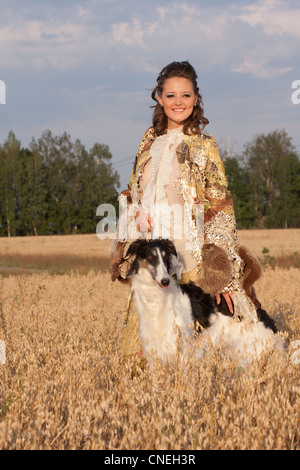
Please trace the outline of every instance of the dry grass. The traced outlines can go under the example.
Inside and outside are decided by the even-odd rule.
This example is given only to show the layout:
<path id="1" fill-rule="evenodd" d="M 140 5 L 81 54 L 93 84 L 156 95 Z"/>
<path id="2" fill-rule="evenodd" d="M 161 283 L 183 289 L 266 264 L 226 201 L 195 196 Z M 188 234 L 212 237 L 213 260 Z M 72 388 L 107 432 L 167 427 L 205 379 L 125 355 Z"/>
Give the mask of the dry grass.
<path id="1" fill-rule="evenodd" d="M 268 265 L 274 268 L 276 266 L 284 268 L 288 268 L 293 267 L 300 268 L 300 229 L 276 230 L 243 230 L 239 231 L 239 235 L 241 242 L 251 247 L 255 254 L 257 255 L 264 266 Z"/>
<path id="2" fill-rule="evenodd" d="M 28 237 L 2 238 L 0 245 L 0 266 L 11 269 L 2 269 L 2 272 L 19 272 L 21 267 L 24 273 L 26 269 L 35 270 L 47 270 L 48 272 L 61 274 L 69 272 L 71 270 L 77 271 L 82 274 L 87 274 L 90 270 L 99 271 L 106 271 L 108 267 L 110 240 L 100 241 L 94 233 L 87 235 L 80 235 Z"/>
<path id="3" fill-rule="evenodd" d="M 286 358 L 271 355 L 243 370 L 214 351 L 203 361 L 183 371 L 179 366 L 170 371 L 158 363 L 151 371 L 147 369 L 132 376 L 132 364 L 124 362 L 120 349 L 124 311 L 128 288 L 118 283 L 110 283 L 109 273 L 93 270 L 82 275 L 76 268 L 76 258 L 93 257 L 108 260 L 107 243 L 100 242 L 94 235 L 70 237 L 44 237 L 20 239 L 0 239 L 0 255 L 30 255 L 43 254 L 50 257 L 71 256 L 68 261 L 73 271 L 58 275 L 47 272 L 22 275 L 9 274 L 0 278 L 0 338 L 6 342 L 7 363 L 0 366 L 0 449 L 183 449 L 187 450 L 212 449 L 300 449 L 299 422 L 300 399 L 299 366 L 292 359 L 293 350 L 289 347 Z M 258 282 L 257 292 L 263 304 L 289 334 L 291 342 L 300 339 L 299 301 L 300 270 L 296 268 L 287 269 L 266 267 L 263 278 Z M 251 232 L 240 234 L 242 241 L 248 243 L 258 255 L 264 247 L 287 254 L 287 231 L 269 233 L 269 241 L 254 238 L 251 244 Z M 296 238 L 292 251 L 299 251 Z"/>

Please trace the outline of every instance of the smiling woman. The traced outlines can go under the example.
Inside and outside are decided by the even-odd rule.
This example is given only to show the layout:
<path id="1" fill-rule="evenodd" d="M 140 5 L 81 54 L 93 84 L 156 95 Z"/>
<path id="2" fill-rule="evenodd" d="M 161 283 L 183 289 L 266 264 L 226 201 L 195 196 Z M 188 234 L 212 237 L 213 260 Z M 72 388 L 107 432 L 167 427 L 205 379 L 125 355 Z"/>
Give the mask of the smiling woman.
<path id="1" fill-rule="evenodd" d="M 197 103 L 197 95 L 194 93 L 192 84 L 189 79 L 178 77 L 174 77 L 167 80 L 166 81 L 163 92 L 158 97 L 159 104 L 163 108 L 168 120 L 168 128 L 173 129 L 182 126 L 188 117 L 192 114 L 193 108 Z"/>
<path id="2" fill-rule="evenodd" d="M 183 126 L 185 132 L 189 129 L 193 132 L 200 134 L 203 129 L 209 122 L 204 116 L 203 105 L 202 100 L 197 83 L 197 76 L 193 68 L 188 62 L 173 62 L 162 69 L 157 79 L 157 86 L 153 89 L 152 98 L 158 104 L 154 107 L 153 124 L 158 136 L 164 133 L 166 128 L 170 129 Z"/>
<path id="3" fill-rule="evenodd" d="M 126 197 L 130 207 L 126 221 L 129 225 L 134 224 L 137 228 L 135 235 L 121 236 L 120 225 L 118 231 L 118 236 L 112 261 L 112 280 L 118 279 L 122 281 L 130 279 L 130 266 L 135 261 L 129 249 L 131 240 L 142 238 L 151 239 L 168 238 L 173 241 L 182 269 L 178 276 L 178 281 L 184 284 L 192 281 L 206 293 L 215 296 L 219 305 L 222 295 L 231 313 L 253 323 L 257 320 L 258 301 L 246 283 L 248 272 L 244 271 L 245 264 L 251 262 L 256 269 L 251 280 L 251 285 L 259 276 L 260 270 L 249 250 L 239 246 L 236 227 L 232 198 L 228 190 L 224 168 L 214 137 L 203 132 L 208 121 L 204 116 L 202 100 L 197 83 L 197 73 L 188 61 L 171 63 L 162 69 L 157 79 L 157 84 L 152 93 L 152 97 L 155 102 L 153 117 L 153 125 L 146 131 L 140 144 L 129 184 L 129 190 L 124 191 L 120 197 L 120 203 Z M 134 292 L 132 290 L 126 312 L 126 329 L 124 337 L 124 355 L 139 353 L 141 346 L 139 339 L 137 314 L 135 310 Z M 224 263 L 220 263 L 220 255 L 214 255 L 215 252 L 222 253 Z M 168 290 L 169 286 L 159 286 Z M 175 206 L 178 210 L 175 217 Z M 208 283 L 208 278 L 214 281 Z"/>

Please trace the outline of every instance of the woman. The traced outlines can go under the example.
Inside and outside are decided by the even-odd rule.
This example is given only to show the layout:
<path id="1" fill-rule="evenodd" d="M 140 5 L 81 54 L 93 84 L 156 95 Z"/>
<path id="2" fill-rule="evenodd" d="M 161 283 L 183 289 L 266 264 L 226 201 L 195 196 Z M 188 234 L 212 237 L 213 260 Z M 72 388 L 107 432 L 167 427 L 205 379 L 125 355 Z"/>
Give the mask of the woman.
<path id="1" fill-rule="evenodd" d="M 206 292 L 216 295 L 217 303 L 224 297 L 231 312 L 244 316 L 255 315 L 255 309 L 243 287 L 243 272 L 245 264 L 242 259 L 238 241 L 232 199 L 227 187 L 227 182 L 215 139 L 202 131 L 209 121 L 204 117 L 201 96 L 198 89 L 196 72 L 188 61 L 172 63 L 163 68 L 157 79 L 157 84 L 152 93 L 152 97 L 155 102 L 152 127 L 147 130 L 140 144 L 131 176 L 128 191 L 122 192 L 121 199 L 126 197 L 130 203 L 131 211 L 127 224 L 132 217 L 137 231 L 131 238 L 142 236 L 154 238 L 167 232 L 175 245 L 183 266 L 181 282 L 194 281 Z M 138 320 L 131 291 L 128 301 L 124 342 L 124 354 L 140 353 L 141 347 L 138 332 Z M 126 258 L 126 251 L 129 241 L 120 239 L 113 257 L 113 280 L 117 278 L 125 280 L 130 266 L 130 259 Z M 218 253 L 210 253 L 213 246 L 226 253 L 229 262 L 225 269 L 221 266 L 211 266 L 214 262 L 218 263 Z M 203 227 L 199 221 L 199 208 L 203 208 Z M 173 225 L 170 221 L 170 212 L 173 216 Z M 211 277 L 208 271 L 212 268 Z M 168 207 L 172 210 L 166 213 Z M 156 208 L 163 208 L 162 212 Z"/>

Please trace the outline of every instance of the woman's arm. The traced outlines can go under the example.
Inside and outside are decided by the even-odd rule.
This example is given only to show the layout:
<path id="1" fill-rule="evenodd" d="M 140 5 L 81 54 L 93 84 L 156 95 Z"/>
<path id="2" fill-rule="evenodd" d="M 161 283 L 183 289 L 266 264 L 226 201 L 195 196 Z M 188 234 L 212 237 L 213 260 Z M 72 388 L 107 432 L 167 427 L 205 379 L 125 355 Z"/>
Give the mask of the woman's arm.
<path id="1" fill-rule="evenodd" d="M 233 201 L 230 193 L 227 188 L 228 186 L 223 163 L 220 157 L 217 145 L 214 138 L 210 137 L 207 146 L 207 155 L 208 157 L 205 170 L 205 178 L 206 182 L 205 191 L 204 232 L 205 243 L 212 243 L 223 248 L 227 254 L 232 266 L 232 277 L 230 282 L 224 289 L 223 293 L 227 294 L 225 297 L 229 304 L 231 303 L 229 294 L 234 291 L 241 290 L 241 272 L 243 268 L 243 263 L 238 254 L 239 241 L 237 236 L 236 227 L 236 223 L 233 205 Z M 221 299 L 218 296 L 217 300 Z"/>

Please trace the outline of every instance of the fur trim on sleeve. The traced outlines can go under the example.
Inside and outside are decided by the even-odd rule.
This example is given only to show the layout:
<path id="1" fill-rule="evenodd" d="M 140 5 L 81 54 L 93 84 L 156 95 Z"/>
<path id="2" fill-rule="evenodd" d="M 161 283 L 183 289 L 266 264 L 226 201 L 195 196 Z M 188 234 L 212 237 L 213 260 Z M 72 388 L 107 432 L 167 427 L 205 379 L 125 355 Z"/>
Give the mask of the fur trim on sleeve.
<path id="1" fill-rule="evenodd" d="M 232 266 L 225 250 L 219 246 L 212 244 L 205 244 L 202 249 L 202 259 L 201 268 L 199 269 L 199 273 L 196 284 L 205 292 L 213 295 L 220 294 L 230 281 L 232 277 Z"/>
<path id="2" fill-rule="evenodd" d="M 205 244 L 202 249 L 202 260 L 201 267 L 198 271 L 198 275 L 196 284 L 205 292 L 214 295 L 222 293 L 224 289 L 228 284 L 232 277 L 232 265 L 225 250 L 219 246 L 212 243 L 210 244 Z M 248 296 L 258 308 L 260 305 L 259 300 L 258 302 L 253 285 L 261 276 L 262 269 L 259 261 L 249 248 L 246 246 L 240 246 L 239 249 L 238 254 L 245 264 L 243 276 L 242 286 Z"/>

